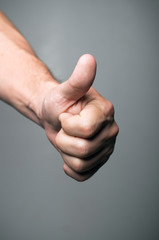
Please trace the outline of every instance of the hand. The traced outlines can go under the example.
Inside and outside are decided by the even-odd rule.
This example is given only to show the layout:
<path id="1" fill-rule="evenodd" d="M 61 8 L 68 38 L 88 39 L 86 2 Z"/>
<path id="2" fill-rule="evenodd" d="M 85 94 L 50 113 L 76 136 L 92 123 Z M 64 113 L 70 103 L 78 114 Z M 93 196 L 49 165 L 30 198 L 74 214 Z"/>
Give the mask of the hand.
<path id="1" fill-rule="evenodd" d="M 80 58 L 71 76 L 67 81 L 52 88 L 50 83 L 41 107 L 41 120 L 42 124 L 45 129 L 47 136 L 50 141 L 57 149 L 60 153 L 64 161 L 63 168 L 66 174 L 78 181 L 84 181 L 90 177 L 106 162 L 113 151 L 117 134 L 118 134 L 118 127 L 114 119 L 114 109 L 112 104 L 93 89 L 91 86 L 94 80 L 96 71 L 96 63 L 94 58 L 90 55 L 86 54 Z"/>
<path id="2" fill-rule="evenodd" d="M 44 127 L 47 135 L 52 144 L 55 146 L 62 156 L 64 161 L 63 169 L 70 176 L 79 181 L 84 181 L 94 174 L 108 159 L 110 155 L 113 151 L 116 138 L 118 131 L 118 127 L 114 120 L 114 112 L 112 104 L 101 96 L 91 87 L 95 77 L 96 67 L 95 59 L 90 55 L 85 55 L 81 57 L 71 77 L 66 82 L 59 84 L 52 76 L 47 68 L 38 58 L 24 37 L 20 34 L 16 28 L 2 12 L 0 12 L 0 26 L 1 30 L 0 35 L 0 64 L 1 68 L 0 75 L 0 99 L 11 105 L 21 113 L 38 124 Z"/>

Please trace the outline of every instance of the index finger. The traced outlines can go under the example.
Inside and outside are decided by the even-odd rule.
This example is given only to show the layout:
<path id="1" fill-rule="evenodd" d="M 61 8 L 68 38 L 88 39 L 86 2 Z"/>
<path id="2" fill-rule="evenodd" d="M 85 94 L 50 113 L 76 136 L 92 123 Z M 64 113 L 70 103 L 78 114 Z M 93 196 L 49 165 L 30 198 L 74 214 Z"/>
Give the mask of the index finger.
<path id="1" fill-rule="evenodd" d="M 103 103 L 103 105 L 99 107 L 99 103 L 95 103 L 93 104 L 91 103 L 86 105 L 84 109 L 77 115 L 73 115 L 69 113 L 62 113 L 59 118 L 61 122 L 61 125 L 64 131 L 69 135 L 84 138 L 90 138 L 92 137 L 102 129 L 105 125 L 110 123 L 113 119 L 113 107 L 109 100 L 107 104 Z"/>

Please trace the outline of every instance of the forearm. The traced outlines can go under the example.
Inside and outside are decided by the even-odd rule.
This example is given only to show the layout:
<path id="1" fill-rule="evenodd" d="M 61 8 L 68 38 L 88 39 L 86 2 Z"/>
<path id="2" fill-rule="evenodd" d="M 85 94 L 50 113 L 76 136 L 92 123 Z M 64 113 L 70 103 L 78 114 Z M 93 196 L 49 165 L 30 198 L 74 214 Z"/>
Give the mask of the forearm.
<path id="1" fill-rule="evenodd" d="M 44 95 L 44 91 L 46 91 L 50 84 L 53 86 L 58 84 L 52 76 L 46 66 L 39 60 L 30 46 L 23 36 L 22 36 L 9 20 L 6 18 L 2 12 L 0 12 L 0 99 L 6 102 L 11 105 L 27 117 L 39 124 L 40 124 L 40 104 Z"/>

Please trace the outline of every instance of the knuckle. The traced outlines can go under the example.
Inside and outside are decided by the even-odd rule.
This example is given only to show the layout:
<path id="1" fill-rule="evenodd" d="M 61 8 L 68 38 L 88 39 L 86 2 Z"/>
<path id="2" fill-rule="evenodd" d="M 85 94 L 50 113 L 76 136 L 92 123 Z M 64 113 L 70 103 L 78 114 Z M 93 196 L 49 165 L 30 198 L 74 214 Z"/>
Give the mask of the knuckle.
<path id="1" fill-rule="evenodd" d="M 64 162 L 63 166 L 63 170 L 66 175 L 70 177 L 79 182 L 83 182 L 89 178 L 81 173 L 71 174 L 68 170 L 67 166 Z"/>
<path id="2" fill-rule="evenodd" d="M 108 110 L 110 114 L 110 115 L 114 115 L 114 106 L 109 100 L 108 105 Z"/>
<path id="3" fill-rule="evenodd" d="M 111 147 L 107 152 L 107 154 L 106 152 L 107 157 L 111 155 L 114 151 L 114 147 Z"/>
<path id="4" fill-rule="evenodd" d="M 59 146 L 60 144 L 60 134 L 57 134 L 56 138 L 55 139 L 56 145 Z"/>
<path id="5" fill-rule="evenodd" d="M 119 127 L 116 123 L 116 132 L 115 136 L 117 136 L 119 133 Z"/>
<path id="6" fill-rule="evenodd" d="M 83 182 L 87 180 L 89 178 L 82 176 L 80 176 L 80 177 L 76 179 L 76 181 L 81 182 Z"/>
<path id="7" fill-rule="evenodd" d="M 108 139 L 111 139 L 115 141 L 116 138 L 119 132 L 119 128 L 115 121 L 111 124 L 108 136 Z"/>
<path id="8" fill-rule="evenodd" d="M 114 137 L 116 137 L 117 136 L 119 132 L 119 128 L 117 124 L 116 123 L 115 121 L 114 123 L 113 136 Z"/>
<path id="9" fill-rule="evenodd" d="M 56 135 L 55 140 L 55 144 L 59 147 L 60 147 L 62 143 L 62 139 L 61 132 L 60 132 Z"/>
<path id="10" fill-rule="evenodd" d="M 91 174 L 84 174 L 80 173 L 82 174 L 79 173 L 76 177 L 76 179 L 75 180 L 79 182 L 83 182 L 87 180 L 91 177 Z"/>
<path id="11" fill-rule="evenodd" d="M 81 128 L 81 131 L 84 136 L 89 138 L 90 137 L 93 135 L 93 131 L 94 129 L 91 122 L 89 121 L 83 121 Z"/>
<path id="12" fill-rule="evenodd" d="M 63 170 L 65 174 L 69 176 L 67 169 L 67 166 L 64 162 L 63 166 Z"/>
<path id="13" fill-rule="evenodd" d="M 107 120 L 111 121 L 114 117 L 114 113 L 115 109 L 114 111 L 114 106 L 111 102 L 107 100 L 104 105 L 103 108 L 104 106 L 104 110 L 103 110 L 105 114 Z"/>
<path id="14" fill-rule="evenodd" d="M 89 146 L 86 140 L 82 139 L 83 140 L 78 140 L 77 145 L 78 151 L 80 156 L 83 157 L 87 157 L 89 153 Z"/>
<path id="15" fill-rule="evenodd" d="M 83 162 L 79 159 L 75 159 L 73 162 L 72 166 L 73 170 L 79 173 L 82 173 L 84 170 L 84 166 Z"/>

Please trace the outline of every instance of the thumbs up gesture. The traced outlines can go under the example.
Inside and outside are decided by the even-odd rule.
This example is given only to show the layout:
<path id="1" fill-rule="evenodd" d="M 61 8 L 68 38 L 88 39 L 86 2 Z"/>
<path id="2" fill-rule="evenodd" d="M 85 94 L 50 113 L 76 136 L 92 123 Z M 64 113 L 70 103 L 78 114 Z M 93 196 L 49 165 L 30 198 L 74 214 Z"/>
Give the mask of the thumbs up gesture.
<path id="1" fill-rule="evenodd" d="M 104 98 L 94 89 L 92 87 L 96 72 L 96 62 L 92 55 L 84 54 L 79 60 L 70 78 L 65 82 L 61 84 L 57 84 L 54 88 L 50 88 L 45 97 L 44 101 L 43 101 L 41 118 L 43 127 L 45 128 L 46 134 L 51 143 L 55 146 L 60 153 L 64 161 L 63 168 L 66 174 L 78 181 L 83 181 L 89 178 L 106 162 L 113 151 L 117 134 L 118 134 L 118 127 L 114 119 L 114 109 L 112 103 Z"/>
<path id="2" fill-rule="evenodd" d="M 54 79 L 45 65 L 38 58 L 24 37 L 20 34 L 16 28 L 2 12 L 0 12 L 0 26 L 1 30 L 0 41 L 0 64 L 1 68 L 0 73 L 0 100 L 5 101 L 27 117 L 43 127 L 50 142 L 54 145 L 61 155 L 64 161 L 63 168 L 66 174 L 78 181 L 84 181 L 90 177 L 106 162 L 113 151 L 118 130 L 118 126 L 114 120 L 114 112 L 113 105 L 92 88 L 96 72 L 96 62 L 93 56 L 86 54 L 80 58 L 70 78 L 65 82 L 60 84 Z"/>

